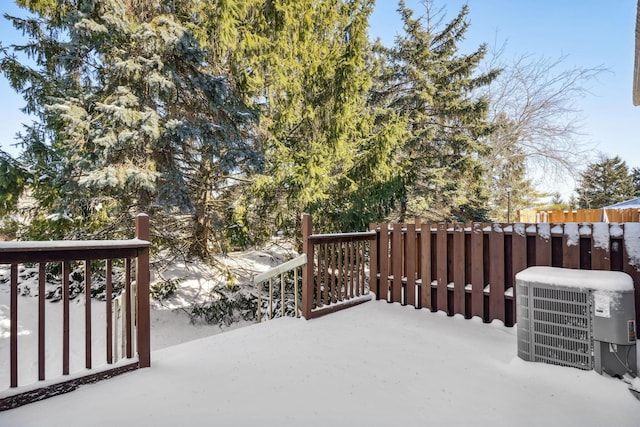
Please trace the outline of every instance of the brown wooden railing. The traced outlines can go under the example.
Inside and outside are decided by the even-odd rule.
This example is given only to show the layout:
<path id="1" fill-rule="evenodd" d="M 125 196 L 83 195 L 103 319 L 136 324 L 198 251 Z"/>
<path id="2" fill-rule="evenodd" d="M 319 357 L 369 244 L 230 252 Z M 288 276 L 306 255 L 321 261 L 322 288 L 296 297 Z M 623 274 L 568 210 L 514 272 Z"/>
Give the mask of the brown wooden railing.
<path id="1" fill-rule="evenodd" d="M 377 248 L 372 248 L 371 277 L 377 278 L 370 286 L 378 299 L 464 316 L 468 318 L 478 315 L 485 321 L 499 320 L 512 327 L 515 320 L 515 275 L 529 266 L 549 266 L 571 268 L 623 271 L 631 275 L 636 287 L 636 314 L 640 323 L 640 223 L 617 224 L 600 223 L 544 224 L 422 224 L 418 221 L 414 224 L 373 224 L 370 228 L 376 232 Z"/>
<path id="2" fill-rule="evenodd" d="M 362 303 L 370 299 L 369 291 L 368 268 L 370 257 L 369 251 L 375 249 L 375 245 L 369 242 L 375 242 L 376 232 L 347 233 L 337 234 L 312 234 L 313 227 L 311 216 L 304 214 L 303 219 L 303 251 L 306 255 L 307 261 L 303 269 L 302 300 L 303 316 L 307 319 L 313 318 Z"/>
<path id="3" fill-rule="evenodd" d="M 147 215 L 141 214 L 136 217 L 136 238 L 130 240 L 15 242 L 0 242 L 0 264 L 10 264 L 10 373 L 10 389 L 16 389 L 16 393 L 0 398 L 0 411 L 68 391 L 81 384 L 91 382 L 133 369 L 150 367 L 149 248 L 149 220 Z M 45 381 L 45 336 L 46 332 L 45 313 L 45 267 L 47 263 L 62 263 L 62 307 L 63 313 L 62 360 L 61 373 L 64 377 L 70 375 L 70 328 L 85 328 L 85 368 L 92 370 L 92 330 L 96 327 L 91 320 L 91 269 L 93 260 L 104 260 L 106 265 L 106 307 L 105 324 L 99 327 L 106 328 L 106 349 L 105 360 L 107 368 L 88 373 L 74 374 L 73 380 L 59 381 L 41 388 L 37 387 L 21 394 L 19 389 L 18 366 L 21 359 L 18 344 L 18 323 L 20 319 L 18 308 L 18 264 L 31 263 L 38 265 L 38 381 Z M 112 261 L 124 258 L 125 272 L 124 305 L 125 321 L 123 326 L 126 362 L 110 369 L 114 362 L 113 328 L 112 311 Z M 85 303 L 84 324 L 70 324 L 70 300 L 69 277 L 71 270 L 71 262 L 84 261 L 85 290 L 84 295 Z M 136 260 L 135 273 L 137 292 L 132 293 L 132 260 Z M 133 299 L 131 294 L 137 294 L 137 298 Z M 137 349 L 137 360 L 133 349 Z"/>

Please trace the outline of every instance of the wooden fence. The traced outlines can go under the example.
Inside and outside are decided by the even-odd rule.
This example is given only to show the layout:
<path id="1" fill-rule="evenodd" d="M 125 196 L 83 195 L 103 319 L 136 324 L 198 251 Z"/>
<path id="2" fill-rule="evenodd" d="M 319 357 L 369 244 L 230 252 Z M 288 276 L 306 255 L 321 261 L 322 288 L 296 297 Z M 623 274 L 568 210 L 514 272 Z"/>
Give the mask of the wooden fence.
<path id="1" fill-rule="evenodd" d="M 134 369 L 150 367 L 149 246 L 149 221 L 147 215 L 141 214 L 136 217 L 136 238 L 128 240 L 86 241 L 8 242 L 0 242 L 0 264 L 10 264 L 10 355 L 9 390 L 15 389 L 16 393 L 4 393 L 0 400 L 0 410 L 8 409 L 72 390 L 82 384 L 92 382 Z M 18 364 L 25 357 L 19 354 L 18 339 L 18 326 L 20 319 L 18 308 L 18 264 L 38 264 L 38 323 L 37 327 L 38 347 L 37 363 L 39 381 L 44 382 L 46 353 L 45 342 L 46 327 L 45 320 L 45 284 L 47 263 L 62 263 L 62 286 L 62 357 L 61 376 L 43 387 L 33 387 L 27 392 L 19 391 Z M 105 359 L 106 367 L 92 371 L 92 330 L 97 325 L 92 325 L 91 305 L 91 278 L 92 260 L 105 260 L 106 278 L 106 308 L 105 323 L 99 326 L 106 329 L 106 350 Z M 112 314 L 112 261 L 116 259 L 124 259 L 125 271 L 124 307 L 125 324 L 123 334 L 126 361 L 114 367 L 114 356 L 118 351 L 114 342 L 114 324 Z M 84 261 L 85 278 L 84 307 L 84 322 L 80 324 L 70 324 L 70 287 L 69 279 L 71 262 Z M 85 328 L 85 367 L 89 372 L 70 372 L 70 328 Z M 137 306 L 132 298 L 132 260 L 136 260 L 136 272 Z M 74 379 L 59 380 L 73 373 Z M 134 352 L 134 347 L 137 351 L 137 361 Z M 0 371 L 0 377 L 6 374 Z"/>
<path id="2" fill-rule="evenodd" d="M 518 221 L 526 223 L 555 223 L 590 222 L 594 223 L 603 221 L 613 223 L 640 222 L 640 209 L 604 209 L 589 209 L 567 210 L 542 210 L 529 209 L 518 211 Z"/>
<path id="3" fill-rule="evenodd" d="M 466 317 L 479 316 L 486 322 L 499 320 L 512 327 L 515 320 L 515 275 L 529 266 L 549 266 L 571 268 L 623 271 L 631 275 L 636 287 L 636 316 L 640 324 L 640 223 L 616 224 L 599 223 L 535 224 L 422 224 L 418 221 L 414 224 L 372 224 L 371 228 L 376 234 L 376 246 L 371 251 L 371 277 L 378 279 L 370 285 L 375 298 L 438 311 L 444 311 L 450 315 L 459 314 Z"/>

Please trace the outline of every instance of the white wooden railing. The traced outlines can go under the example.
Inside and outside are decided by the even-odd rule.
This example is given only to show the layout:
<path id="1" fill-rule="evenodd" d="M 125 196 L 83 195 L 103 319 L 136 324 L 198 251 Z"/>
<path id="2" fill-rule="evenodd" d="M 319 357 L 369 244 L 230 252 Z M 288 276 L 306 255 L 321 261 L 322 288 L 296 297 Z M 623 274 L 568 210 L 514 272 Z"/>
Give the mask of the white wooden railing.
<path id="1" fill-rule="evenodd" d="M 285 276 L 292 271 L 294 272 L 294 300 L 296 317 L 300 317 L 299 304 L 299 282 L 303 277 L 299 273 L 299 269 L 306 265 L 307 261 L 306 253 L 257 275 L 254 277 L 253 282 L 257 287 L 258 300 L 257 315 L 257 322 L 261 322 L 262 318 L 261 314 L 262 298 L 261 291 L 264 284 L 268 282 L 269 286 L 269 320 L 273 317 L 274 313 L 273 308 L 273 302 L 274 278 L 280 277 L 281 316 L 285 317 L 285 289 L 286 285 Z"/>
<path id="2" fill-rule="evenodd" d="M 126 358 L 126 344 L 127 340 L 126 335 L 128 326 L 133 336 L 137 333 L 137 284 L 132 282 L 130 294 L 131 304 L 130 302 L 131 312 L 129 316 L 127 313 L 127 300 L 126 289 L 118 297 L 113 300 L 112 311 L 113 333 L 113 354 L 114 362 Z M 136 340 L 131 341 L 133 355 L 137 352 Z"/>

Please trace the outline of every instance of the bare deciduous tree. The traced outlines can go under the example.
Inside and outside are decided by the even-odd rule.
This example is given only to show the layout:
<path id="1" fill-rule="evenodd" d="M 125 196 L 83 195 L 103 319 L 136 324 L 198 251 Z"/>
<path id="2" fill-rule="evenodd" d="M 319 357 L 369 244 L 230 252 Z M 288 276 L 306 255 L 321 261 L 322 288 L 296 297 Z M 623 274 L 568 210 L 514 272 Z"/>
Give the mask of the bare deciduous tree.
<path id="1" fill-rule="evenodd" d="M 517 144 L 524 152 L 530 166 L 542 167 L 546 171 L 558 171 L 574 173 L 576 167 L 592 149 L 576 139 L 580 134 L 580 111 L 575 101 L 589 93 L 588 84 L 604 71 L 603 67 L 585 68 L 574 67 L 564 68 L 566 55 L 554 60 L 546 57 L 534 58 L 530 56 L 521 56 L 509 65 L 502 66 L 504 72 L 489 86 L 487 95 L 491 98 L 491 112 L 494 117 L 504 115 L 509 122 L 505 131 L 509 138 L 495 143 L 502 144 Z"/>
<path id="2" fill-rule="evenodd" d="M 593 154 L 593 147 L 582 140 L 580 111 L 577 100 L 589 94 L 590 84 L 606 69 L 601 66 L 590 68 L 566 67 L 567 57 L 563 56 L 556 59 L 526 55 L 519 57 L 507 64 L 502 59 L 504 46 L 494 52 L 487 68 L 502 68 L 502 73 L 487 89 L 483 95 L 489 97 L 492 117 L 498 127 L 497 131 L 488 139 L 492 150 L 488 163 L 492 182 L 497 183 L 510 176 L 517 180 L 541 179 L 554 182 L 577 178 L 579 166 L 587 163 L 587 158 Z M 512 174 L 503 166 L 524 168 L 525 174 Z M 501 188 L 494 184 L 495 200 L 500 198 Z M 518 188 L 521 182 L 509 182 L 510 188 Z"/>

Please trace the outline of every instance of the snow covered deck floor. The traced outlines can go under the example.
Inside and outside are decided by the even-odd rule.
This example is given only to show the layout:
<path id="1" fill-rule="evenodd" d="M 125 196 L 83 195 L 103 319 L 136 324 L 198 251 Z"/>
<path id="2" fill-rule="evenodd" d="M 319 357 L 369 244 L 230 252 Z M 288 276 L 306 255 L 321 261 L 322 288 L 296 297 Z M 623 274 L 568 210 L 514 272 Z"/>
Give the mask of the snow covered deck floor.
<path id="1" fill-rule="evenodd" d="M 578 370 L 522 361 L 516 357 L 516 330 L 457 318 L 382 302 L 369 303 L 310 321 L 285 318 L 247 327 L 153 352 L 152 367 L 87 386 L 68 394 L 0 413 L 0 426 L 112 426 L 116 425 L 149 426 L 324 426 L 329 425 L 370 426 L 410 425 L 475 426 L 535 426 L 546 425 L 585 426 L 608 425 L 638 427 L 640 420 L 640 404 L 621 381 Z"/>

